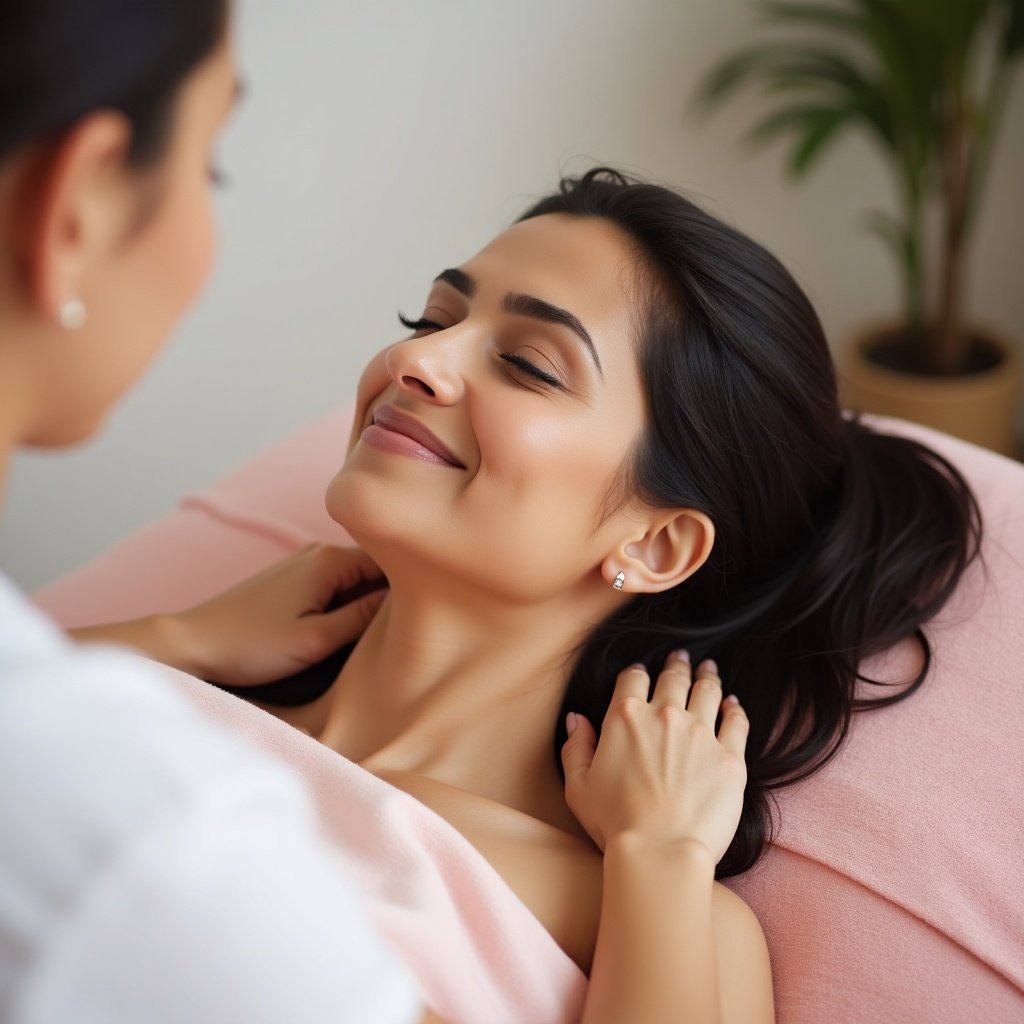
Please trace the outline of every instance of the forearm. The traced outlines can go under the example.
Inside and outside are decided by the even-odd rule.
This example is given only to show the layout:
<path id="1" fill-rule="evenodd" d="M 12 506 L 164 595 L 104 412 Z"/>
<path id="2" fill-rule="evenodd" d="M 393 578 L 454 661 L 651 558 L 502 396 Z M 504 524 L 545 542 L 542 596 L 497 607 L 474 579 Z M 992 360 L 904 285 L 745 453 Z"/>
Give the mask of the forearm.
<path id="1" fill-rule="evenodd" d="M 117 644 L 133 648 L 151 659 L 192 674 L 203 675 L 202 667 L 190 641 L 184 624 L 172 615 L 154 615 L 130 621 L 69 630 L 70 637 L 78 643 L 104 642 Z"/>
<path id="2" fill-rule="evenodd" d="M 655 1024 L 717 1024 L 721 1020 L 718 977 L 712 928 L 712 898 L 715 867 L 711 853 L 698 842 L 681 842 L 670 847 L 658 846 L 629 834 L 614 839 L 605 850 L 603 903 L 592 971 L 582 1024 Z"/>

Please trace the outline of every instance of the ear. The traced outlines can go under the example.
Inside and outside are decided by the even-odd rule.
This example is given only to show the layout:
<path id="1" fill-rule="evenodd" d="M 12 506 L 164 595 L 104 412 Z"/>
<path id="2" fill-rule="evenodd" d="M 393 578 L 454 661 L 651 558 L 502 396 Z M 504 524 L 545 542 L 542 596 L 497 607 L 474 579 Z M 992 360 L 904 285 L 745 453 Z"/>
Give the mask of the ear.
<path id="1" fill-rule="evenodd" d="M 131 124 L 123 114 L 111 111 L 100 111 L 80 120 L 35 167 L 34 195 L 24 237 L 31 300 L 39 312 L 50 321 L 59 324 L 63 304 L 74 299 L 88 301 L 89 276 L 94 264 L 116 242 L 125 225 L 126 203 L 123 181 L 124 165 L 131 139 Z"/>
<path id="2" fill-rule="evenodd" d="M 714 525 L 707 515 L 694 509 L 656 510 L 637 529 L 644 531 L 625 538 L 602 563 L 602 575 L 611 586 L 620 571 L 626 579 L 620 589 L 624 593 L 657 593 L 676 586 L 699 569 L 711 554 L 715 535 Z"/>

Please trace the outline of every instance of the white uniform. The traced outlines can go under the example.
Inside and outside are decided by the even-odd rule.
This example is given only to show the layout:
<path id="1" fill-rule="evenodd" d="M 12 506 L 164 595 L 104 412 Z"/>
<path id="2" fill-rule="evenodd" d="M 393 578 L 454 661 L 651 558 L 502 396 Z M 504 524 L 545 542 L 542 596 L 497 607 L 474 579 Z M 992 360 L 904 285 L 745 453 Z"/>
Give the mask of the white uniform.
<path id="1" fill-rule="evenodd" d="M 135 657 L 112 648 L 75 647 L 0 575 L 0 1020 L 12 1024 L 262 1024 L 359 1022 L 397 1024 L 420 1019 L 420 1001 L 410 978 L 373 933 L 340 863 L 319 837 L 311 798 L 289 769 L 209 723 Z"/>

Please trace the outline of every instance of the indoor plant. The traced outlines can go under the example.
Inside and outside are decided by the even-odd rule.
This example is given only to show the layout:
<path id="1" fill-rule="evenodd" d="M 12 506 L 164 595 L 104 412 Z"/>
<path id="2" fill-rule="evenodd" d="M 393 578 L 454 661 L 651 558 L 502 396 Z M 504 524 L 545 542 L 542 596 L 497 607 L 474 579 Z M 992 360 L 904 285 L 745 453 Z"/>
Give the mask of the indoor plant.
<path id="1" fill-rule="evenodd" d="M 757 143 L 788 135 L 792 139 L 788 168 L 793 176 L 803 175 L 833 140 L 851 128 L 864 127 L 877 142 L 898 184 L 898 214 L 871 211 L 866 222 L 894 253 L 903 279 L 902 319 L 862 333 L 839 357 L 846 402 L 872 411 L 907 416 L 1003 450 L 1010 450 L 1018 364 L 1013 348 L 964 321 L 964 280 L 969 244 L 1005 102 L 1009 78 L 1024 48 L 1024 0 L 833 0 L 829 3 L 764 2 L 767 38 L 721 60 L 702 81 L 698 99 L 709 107 L 749 82 L 762 86 L 770 108 L 750 133 Z M 981 422 L 995 412 L 1003 423 Z M 970 407 L 972 395 L 981 408 Z"/>

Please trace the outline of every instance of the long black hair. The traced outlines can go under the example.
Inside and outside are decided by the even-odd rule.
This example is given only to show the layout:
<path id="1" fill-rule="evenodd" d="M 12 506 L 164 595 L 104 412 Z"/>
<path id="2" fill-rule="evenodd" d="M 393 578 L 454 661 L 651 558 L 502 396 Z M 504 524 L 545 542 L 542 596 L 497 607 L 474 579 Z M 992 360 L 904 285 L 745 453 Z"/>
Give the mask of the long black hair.
<path id="1" fill-rule="evenodd" d="M 777 826 L 770 791 L 806 778 L 830 761 L 846 737 L 853 712 L 892 704 L 915 692 L 927 675 L 932 653 L 922 626 L 940 609 L 979 550 L 981 522 L 977 503 L 963 477 L 945 458 L 912 440 L 878 433 L 840 409 L 833 363 L 819 319 L 795 280 L 767 250 L 668 189 L 601 168 L 562 181 L 559 192 L 538 202 L 521 219 L 554 213 L 601 218 L 618 226 L 637 248 L 646 288 L 636 349 L 650 409 L 648 421 L 627 470 L 627 491 L 658 507 L 686 507 L 706 512 L 717 528 L 709 561 L 688 581 L 665 593 L 633 597 L 592 633 L 576 655 L 555 737 L 556 761 L 565 737 L 564 714 L 570 710 L 585 714 L 599 730 L 618 670 L 639 661 L 656 675 L 669 651 L 688 647 L 695 662 L 712 656 L 749 717 L 748 782 L 740 827 L 716 874 L 723 878 L 749 869 L 766 849 Z M 860 661 L 908 637 L 915 637 L 925 657 L 919 674 L 896 686 L 865 678 L 859 671 Z M 860 682 L 889 691 L 864 697 Z"/>
<path id="2" fill-rule="evenodd" d="M 113 108 L 126 114 L 133 128 L 129 159 L 137 167 L 158 159 L 169 136 L 175 96 L 185 76 L 214 50 L 226 30 L 229 0 L 4 0 L 0 7 L 0 161 L 21 145 L 57 137 L 90 111 Z"/>

